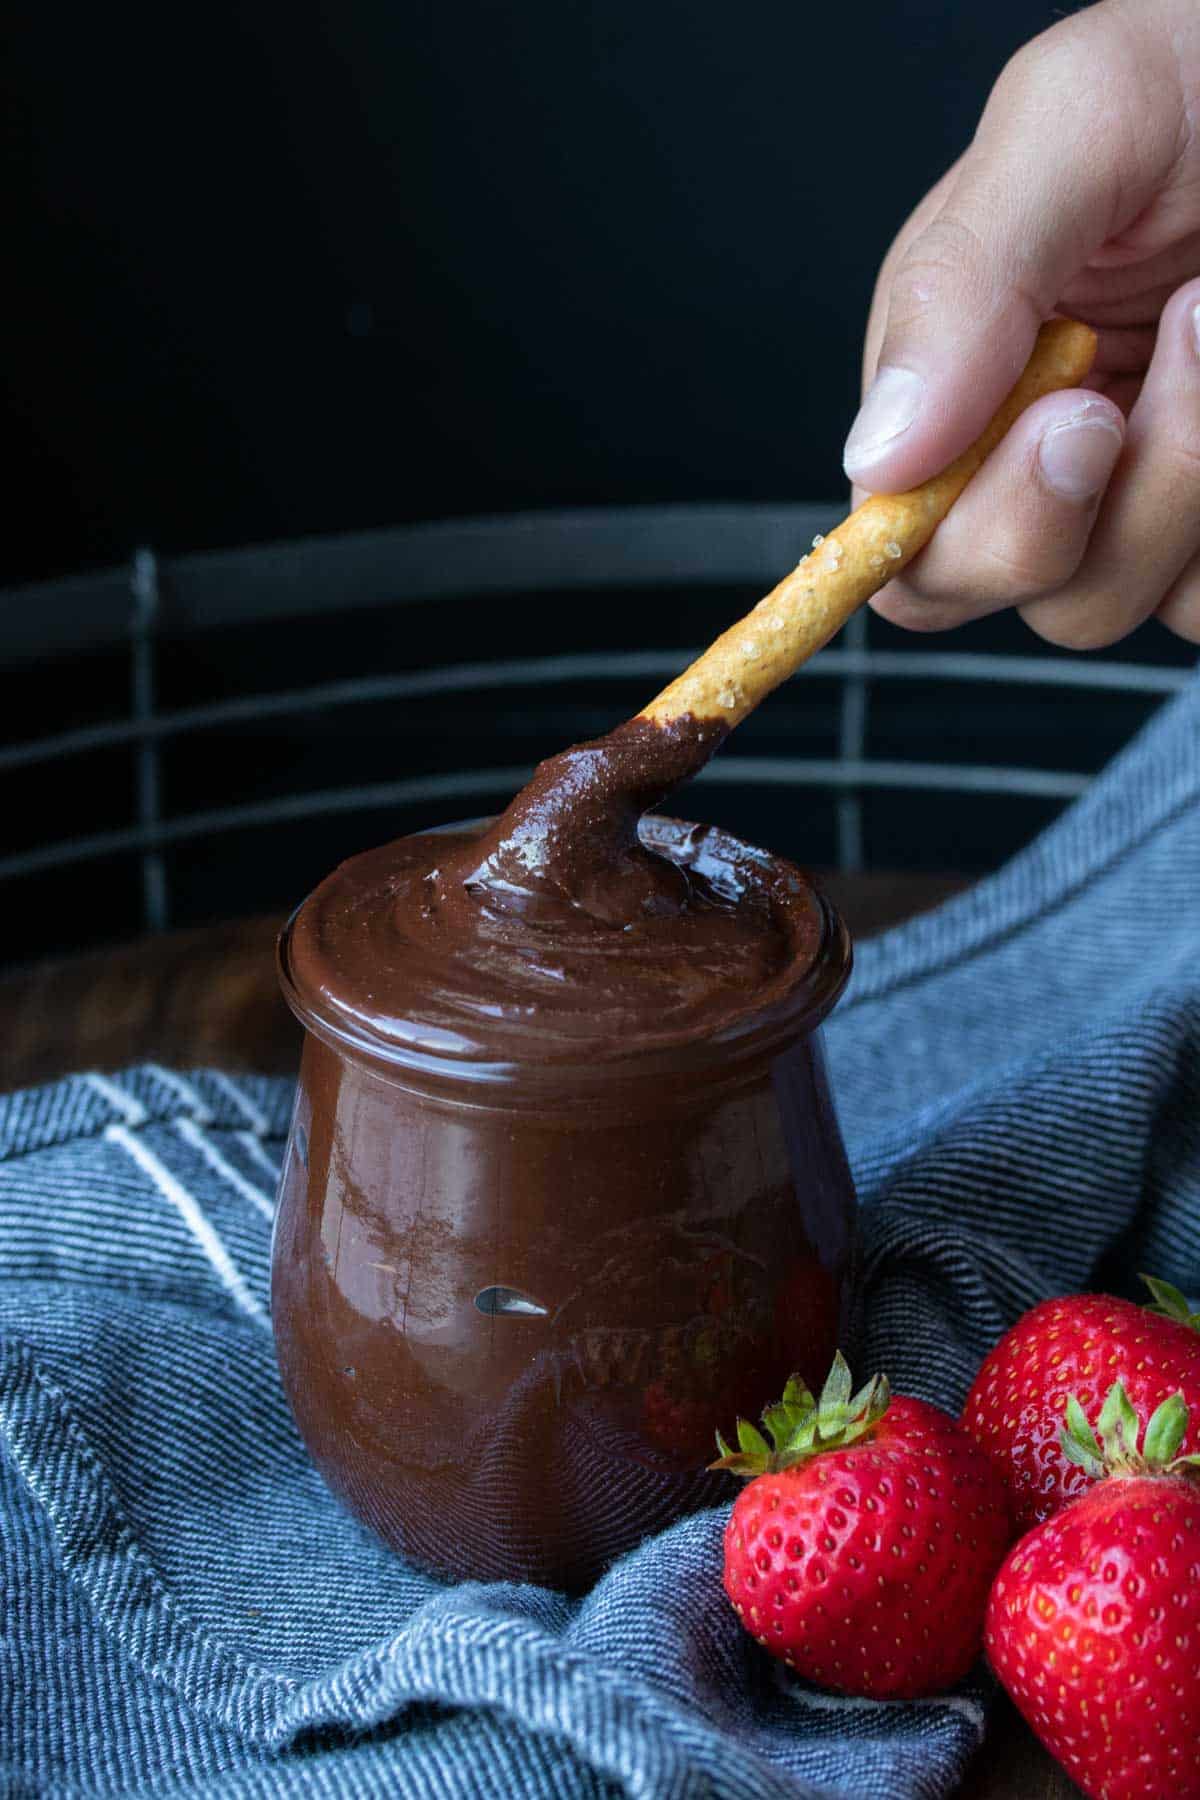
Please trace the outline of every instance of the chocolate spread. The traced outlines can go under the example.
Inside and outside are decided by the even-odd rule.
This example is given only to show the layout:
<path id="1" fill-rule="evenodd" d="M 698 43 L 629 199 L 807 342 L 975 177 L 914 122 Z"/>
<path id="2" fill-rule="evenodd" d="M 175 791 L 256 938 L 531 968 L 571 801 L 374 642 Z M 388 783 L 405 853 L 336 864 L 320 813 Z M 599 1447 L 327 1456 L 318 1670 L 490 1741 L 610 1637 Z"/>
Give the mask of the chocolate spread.
<path id="1" fill-rule="evenodd" d="M 599 1059 L 721 1035 L 792 987 L 817 953 L 824 914 L 810 886 L 789 866 L 704 827 L 668 831 L 642 815 L 708 757 L 724 733 L 691 721 L 665 728 L 637 719 L 605 738 L 545 761 L 502 817 L 483 832 L 419 834 L 348 861 L 315 892 L 293 923 L 289 951 L 291 975 L 304 1001 L 354 1033 L 415 1050 L 488 1062 Z"/>
<path id="2" fill-rule="evenodd" d="M 645 814 L 718 747 L 722 727 L 631 721 L 609 737 L 551 758 L 494 825 L 415 835 L 349 860 L 298 911 L 280 947 L 286 991 L 309 1030 L 274 1247 L 273 1310 L 284 1387 L 316 1463 L 348 1505 L 402 1552 L 456 1575 L 529 1579 L 576 1588 L 641 1536 L 722 1492 L 704 1471 L 717 1425 L 759 1410 L 793 1368 L 819 1382 L 835 1344 L 853 1238 L 853 1196 L 813 1029 L 844 984 L 850 961 L 844 930 L 796 868 L 715 830 Z"/>

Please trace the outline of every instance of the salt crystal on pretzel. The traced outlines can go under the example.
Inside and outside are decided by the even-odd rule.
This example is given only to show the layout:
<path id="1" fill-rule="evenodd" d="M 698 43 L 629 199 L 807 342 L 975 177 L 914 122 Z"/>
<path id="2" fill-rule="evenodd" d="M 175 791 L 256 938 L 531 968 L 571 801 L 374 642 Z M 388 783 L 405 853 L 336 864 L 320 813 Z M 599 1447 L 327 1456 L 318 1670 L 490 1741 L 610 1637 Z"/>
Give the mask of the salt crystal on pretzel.
<path id="1" fill-rule="evenodd" d="M 1095 332 L 1079 322 L 1056 318 L 1042 327 L 1025 371 L 978 440 L 937 477 L 905 493 L 871 496 L 831 533 L 814 537 L 812 552 L 750 613 L 729 629 L 637 716 L 662 724 L 689 716 L 734 726 L 841 628 L 849 618 L 922 550 L 974 474 L 1026 407 L 1044 394 L 1078 385 L 1090 370 L 1096 347 Z"/>

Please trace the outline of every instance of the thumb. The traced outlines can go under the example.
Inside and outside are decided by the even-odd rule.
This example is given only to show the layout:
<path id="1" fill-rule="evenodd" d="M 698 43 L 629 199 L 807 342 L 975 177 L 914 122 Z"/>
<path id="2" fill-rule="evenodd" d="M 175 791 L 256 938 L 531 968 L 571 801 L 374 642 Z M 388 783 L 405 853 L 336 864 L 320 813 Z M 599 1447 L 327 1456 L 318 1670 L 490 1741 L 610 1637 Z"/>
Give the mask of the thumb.
<path id="1" fill-rule="evenodd" d="M 975 141 L 946 184 L 940 207 L 902 249 L 875 303 L 886 319 L 875 376 L 846 442 L 843 463 L 852 482 L 870 491 L 901 491 L 938 472 L 976 438 L 1016 380 L 1029 355 L 1037 330 L 1096 248 L 1140 214 L 1169 176 L 1173 161 L 1171 104 L 1146 109 L 1142 83 L 1128 72 L 1128 47 L 1102 7 L 1057 26 L 1013 58 L 992 92 Z M 1097 105 L 1097 91 L 1107 90 L 1109 106 Z"/>

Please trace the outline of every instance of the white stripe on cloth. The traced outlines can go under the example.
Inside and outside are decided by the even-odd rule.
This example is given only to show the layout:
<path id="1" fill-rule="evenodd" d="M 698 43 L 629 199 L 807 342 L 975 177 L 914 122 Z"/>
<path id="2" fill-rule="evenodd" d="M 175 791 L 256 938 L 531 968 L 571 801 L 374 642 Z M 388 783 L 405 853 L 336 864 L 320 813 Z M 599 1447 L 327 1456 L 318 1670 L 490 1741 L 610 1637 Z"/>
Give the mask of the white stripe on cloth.
<path id="1" fill-rule="evenodd" d="M 174 1091 L 188 1108 L 193 1118 L 204 1124 L 211 1122 L 213 1114 L 197 1088 L 180 1073 L 152 1062 L 143 1065 L 160 1082 Z"/>
<path id="2" fill-rule="evenodd" d="M 145 1108 L 136 1098 L 125 1091 L 116 1083 L 98 1071 L 84 1072 L 83 1080 L 115 1110 L 121 1114 L 130 1126 L 136 1127 L 145 1123 L 148 1116 Z"/>
<path id="3" fill-rule="evenodd" d="M 254 1132 L 247 1130 L 234 1133 L 250 1158 L 271 1176 L 273 1184 L 278 1182 L 280 1171 L 279 1164 L 265 1149 L 261 1140 Z"/>
<path id="4" fill-rule="evenodd" d="M 156 1156 L 125 1126 L 113 1124 L 106 1128 L 105 1136 L 123 1149 L 153 1183 L 157 1190 L 178 1212 L 224 1287 L 238 1305 L 264 1329 L 270 1330 L 270 1322 L 266 1312 L 255 1298 L 208 1218 L 194 1198 Z"/>
<path id="5" fill-rule="evenodd" d="M 274 1210 L 270 1197 L 244 1176 L 228 1161 L 208 1138 L 195 1119 L 179 1118 L 174 1121 L 174 1128 L 185 1141 L 200 1153 L 208 1167 L 267 1219 L 273 1219 Z"/>
<path id="6" fill-rule="evenodd" d="M 223 1072 L 213 1069 L 207 1071 L 208 1079 L 230 1098 L 247 1121 L 252 1130 L 260 1136 L 270 1135 L 269 1120 L 253 1100 Z"/>

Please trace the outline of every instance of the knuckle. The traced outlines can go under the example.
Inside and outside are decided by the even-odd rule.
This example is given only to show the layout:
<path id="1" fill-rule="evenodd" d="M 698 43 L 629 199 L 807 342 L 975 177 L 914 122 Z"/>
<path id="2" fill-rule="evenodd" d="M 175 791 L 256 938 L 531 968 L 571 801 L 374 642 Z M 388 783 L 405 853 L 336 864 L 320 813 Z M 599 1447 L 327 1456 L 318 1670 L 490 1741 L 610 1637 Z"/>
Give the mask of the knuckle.
<path id="1" fill-rule="evenodd" d="M 1135 628 L 1141 617 L 1140 611 L 1130 614 L 1129 606 L 1112 596 L 1077 592 L 1069 595 L 1035 601 L 1018 609 L 1023 620 L 1038 637 L 1058 648 L 1087 651 L 1105 648 L 1119 641 Z"/>
<path id="2" fill-rule="evenodd" d="M 969 560 L 952 544 L 944 568 L 940 558 L 925 568 L 919 562 L 911 577 L 913 585 L 931 601 L 952 601 L 976 610 L 1035 601 L 1056 593 L 1076 570 L 1082 547 L 1078 542 L 1058 543 L 1047 533 L 1039 536 L 1015 535 L 972 545 Z"/>
<path id="3" fill-rule="evenodd" d="M 1200 644 L 1200 568 L 1193 566 L 1185 574 L 1158 608 L 1156 616 L 1161 623 L 1176 636 L 1189 643 Z"/>
<path id="4" fill-rule="evenodd" d="M 891 242 L 881 265 L 875 288 L 875 300 L 886 299 L 892 293 L 898 271 L 912 251 L 914 245 L 939 215 L 962 167 L 964 158 L 960 157 L 916 206 Z"/>
<path id="5" fill-rule="evenodd" d="M 965 215 L 977 211 L 977 202 L 967 199 L 956 209 L 953 201 L 910 242 L 897 265 L 892 285 L 888 325 L 889 333 L 925 328 L 941 315 L 977 318 L 995 311 L 998 296 L 1007 296 L 1038 324 L 1047 310 L 1035 275 L 1011 232 L 1001 231 L 992 240 Z"/>
<path id="6" fill-rule="evenodd" d="M 1008 60 L 996 81 L 994 91 L 1006 95 L 1022 95 L 1048 88 L 1054 89 L 1066 62 L 1073 61 L 1077 51 L 1073 41 L 1054 26 L 1021 44 Z"/>
<path id="7" fill-rule="evenodd" d="M 1078 559 L 1077 552 L 1068 558 L 1047 554 L 1053 547 L 1034 541 L 1022 539 L 980 546 L 976 553 L 977 561 L 973 584 L 997 599 L 1014 601 L 1040 598 L 1054 592 L 1072 571 Z"/>
<path id="8" fill-rule="evenodd" d="M 969 614 L 962 604 L 936 597 L 927 597 L 907 583 L 894 582 L 874 597 L 870 603 L 873 610 L 888 622 L 908 631 L 923 634 L 933 634 L 953 629 L 964 623 Z"/>
<path id="9" fill-rule="evenodd" d="M 897 264 L 892 285 L 890 323 L 908 324 L 926 316 L 930 307 L 943 293 L 960 291 L 966 279 L 986 261 L 986 251 L 978 234 L 965 221 L 943 212 L 910 242 Z"/>
<path id="10" fill-rule="evenodd" d="M 1191 644 L 1200 645 L 1200 603 L 1189 609 L 1172 610 L 1162 621 L 1174 635 Z"/>
<path id="11" fill-rule="evenodd" d="M 1094 71 L 1098 63 L 1105 63 L 1109 33 L 1102 33 L 1103 43 L 1098 39 L 1094 22 L 1089 25 L 1074 17 L 1066 17 L 1022 44 L 1007 61 L 994 85 L 990 105 L 997 101 L 1018 103 L 1048 99 L 1058 108 L 1064 94 L 1069 94 L 1077 84 L 1082 62 Z"/>

